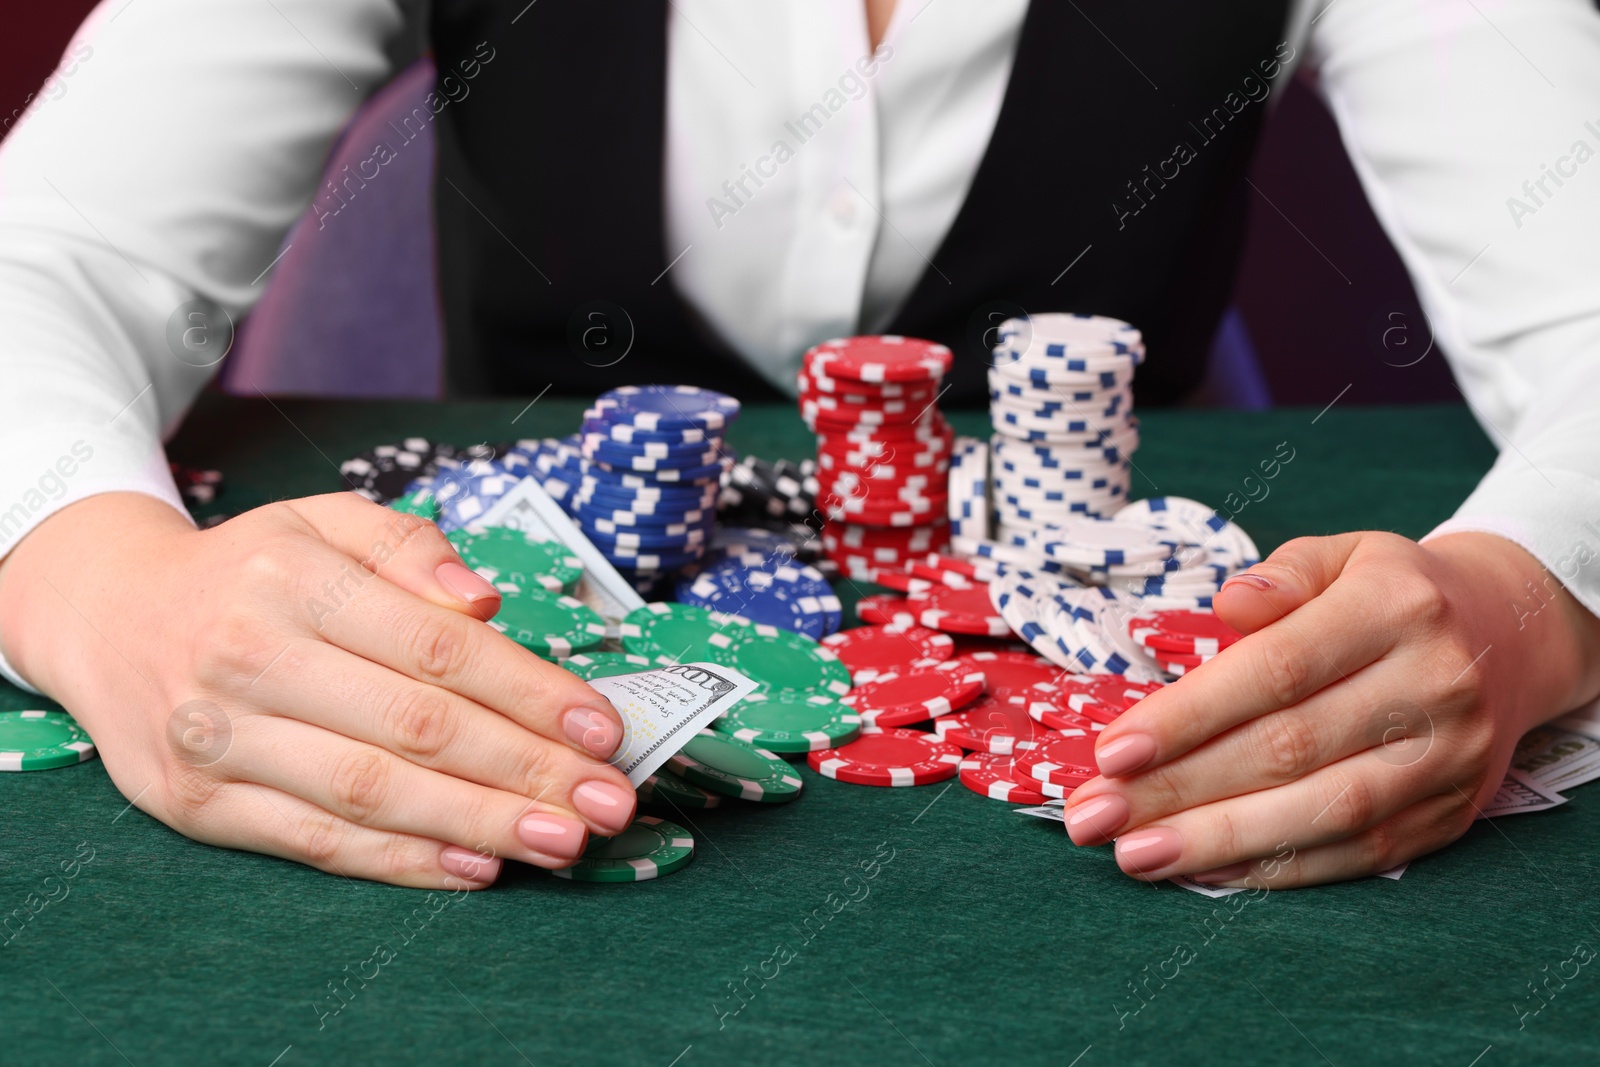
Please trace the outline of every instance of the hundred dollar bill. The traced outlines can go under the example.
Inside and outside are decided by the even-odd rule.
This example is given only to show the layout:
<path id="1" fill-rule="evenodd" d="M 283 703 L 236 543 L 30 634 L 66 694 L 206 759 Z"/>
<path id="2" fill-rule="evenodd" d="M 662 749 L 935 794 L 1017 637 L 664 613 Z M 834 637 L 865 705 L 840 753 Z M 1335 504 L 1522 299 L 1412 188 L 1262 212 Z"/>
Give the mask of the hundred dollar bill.
<path id="1" fill-rule="evenodd" d="M 652 669 L 644 672 L 593 679 L 589 684 L 611 702 L 623 720 L 623 742 L 610 762 L 624 773 L 636 788 L 712 720 L 718 717 L 756 689 L 756 683 L 738 672 L 710 663 L 690 663 Z"/>
<path id="2" fill-rule="evenodd" d="M 1600 777 L 1600 740 L 1565 728 L 1557 723 L 1531 729 L 1519 742 L 1512 760 L 1512 766 L 1550 789 L 1564 791 Z"/>
<path id="3" fill-rule="evenodd" d="M 522 480 L 475 521 L 474 525 L 507 527 L 529 533 L 538 539 L 562 544 L 582 561 L 585 569 L 576 592 L 577 598 L 613 624 L 644 604 L 644 600 L 572 521 L 557 502 L 530 476 Z"/>
<path id="4" fill-rule="evenodd" d="M 1545 810 L 1566 803 L 1566 799 L 1517 769 L 1509 769 L 1497 792 L 1480 813 L 1479 818 L 1494 818 L 1511 814 L 1528 813 Z"/>

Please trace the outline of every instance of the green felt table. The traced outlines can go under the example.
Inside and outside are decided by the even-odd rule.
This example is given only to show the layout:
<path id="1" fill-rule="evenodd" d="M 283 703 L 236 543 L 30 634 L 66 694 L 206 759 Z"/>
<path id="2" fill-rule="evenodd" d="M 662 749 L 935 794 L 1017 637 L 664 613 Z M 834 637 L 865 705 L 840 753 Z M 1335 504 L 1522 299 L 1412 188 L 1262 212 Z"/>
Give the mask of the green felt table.
<path id="1" fill-rule="evenodd" d="M 786 806 L 734 804 L 689 819 L 699 854 L 683 872 L 645 884 L 581 885 L 511 864 L 493 890 L 451 897 L 340 879 L 280 860 L 194 844 L 128 804 L 95 761 L 60 771 L 0 775 L 0 913 L 9 916 L 0 955 L 0 1062 L 22 1064 L 625 1064 L 631 1067 L 790 1063 L 1077 1065 L 1219 1059 L 1288 1064 L 1592 1062 L 1600 978 L 1587 969 L 1555 989 L 1538 1015 L 1527 989 L 1558 972 L 1577 944 L 1600 941 L 1590 914 L 1600 873 L 1600 801 L 1586 790 L 1560 810 L 1475 827 L 1454 847 L 1415 863 L 1402 881 L 1375 880 L 1223 901 L 1123 878 L 1106 849 L 1075 849 L 1056 825 L 1025 817 L 952 783 L 909 789 L 858 788 L 804 772 L 805 795 Z M 1447 515 L 1494 458 L 1491 446 L 1463 408 L 1346 409 L 1145 413 L 1134 495 L 1179 494 L 1214 503 L 1256 495 L 1238 517 L 1266 551 L 1295 535 L 1375 527 L 1418 537 Z M 337 461 L 375 443 L 414 433 L 463 442 L 571 432 L 582 405 L 554 400 L 450 405 L 243 400 L 207 396 L 172 445 L 175 458 L 225 470 L 229 509 L 335 488 Z M 801 457 L 811 443 L 797 416 L 778 407 L 748 410 L 730 437 L 741 452 Z M 1283 441 L 1295 454 L 1263 494 L 1251 474 Z M 0 707 L 42 706 L 40 700 L 6 688 Z M 954 413 L 958 430 L 981 430 L 983 412 Z"/>

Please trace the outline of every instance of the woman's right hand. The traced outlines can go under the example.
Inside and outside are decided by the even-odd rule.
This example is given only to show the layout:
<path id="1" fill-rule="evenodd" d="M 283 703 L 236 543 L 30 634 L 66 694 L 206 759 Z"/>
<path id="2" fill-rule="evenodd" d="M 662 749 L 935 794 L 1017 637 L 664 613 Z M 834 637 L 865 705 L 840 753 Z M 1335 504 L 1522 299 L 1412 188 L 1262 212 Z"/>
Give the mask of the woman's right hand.
<path id="1" fill-rule="evenodd" d="M 343 493 L 270 504 L 202 532 L 160 500 L 112 492 L 72 504 L 40 525 L 0 564 L 0 633 L 14 668 L 65 706 L 90 733 L 115 784 L 133 803 L 180 832 L 201 841 L 293 859 L 333 873 L 415 887 L 483 887 L 495 881 L 505 857 L 552 869 L 568 866 L 583 852 L 589 832 L 614 836 L 630 824 L 637 799 L 625 776 L 605 762 L 622 741 L 621 719 L 606 699 L 570 673 L 541 660 L 485 624 L 501 603 L 493 587 L 466 568 L 434 525 Z"/>

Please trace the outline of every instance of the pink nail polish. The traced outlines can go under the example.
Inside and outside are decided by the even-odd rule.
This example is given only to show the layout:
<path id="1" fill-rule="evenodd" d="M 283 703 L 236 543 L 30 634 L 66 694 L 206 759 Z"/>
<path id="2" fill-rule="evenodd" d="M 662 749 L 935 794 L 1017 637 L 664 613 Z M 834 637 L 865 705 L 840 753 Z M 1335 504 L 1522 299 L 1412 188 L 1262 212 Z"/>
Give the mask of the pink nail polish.
<path id="1" fill-rule="evenodd" d="M 501 594 L 494 586 L 482 577 L 459 562 L 450 561 L 439 565 L 435 571 L 436 578 L 447 589 L 465 602 L 475 605 L 490 598 L 499 599 Z"/>
<path id="2" fill-rule="evenodd" d="M 1194 880 L 1208 884 L 1228 882 L 1242 879 L 1251 873 L 1254 865 L 1250 862 L 1240 862 L 1189 876 Z"/>
<path id="3" fill-rule="evenodd" d="M 1268 591 L 1274 588 L 1273 583 L 1262 575 L 1246 572 L 1230 576 L 1223 584 L 1221 588 L 1225 589 L 1230 585 L 1237 583 L 1248 586 L 1262 592 Z"/>
<path id="4" fill-rule="evenodd" d="M 439 859 L 440 865 L 448 872 L 466 881 L 483 884 L 490 884 L 497 879 L 503 863 L 499 858 L 483 855 L 473 851 L 451 845 L 442 850 Z"/>
<path id="5" fill-rule="evenodd" d="M 584 848 L 587 831 L 585 826 L 576 820 L 539 813 L 531 813 L 522 817 L 517 826 L 518 836 L 527 847 L 550 856 L 561 858 L 576 858 Z"/>
<path id="6" fill-rule="evenodd" d="M 636 794 L 609 782 L 595 780 L 582 783 L 574 790 L 572 798 L 573 805 L 583 816 L 611 833 L 620 833 L 631 823 L 636 803 Z"/>
<path id="7" fill-rule="evenodd" d="M 563 728 L 570 741 L 583 747 L 598 759 L 607 760 L 614 754 L 623 737 L 620 726 L 608 716 L 595 709 L 587 707 L 579 707 L 569 710 L 562 718 Z"/>
<path id="8" fill-rule="evenodd" d="M 1086 801 L 1078 806 L 1067 809 L 1066 818 L 1067 834 L 1078 845 L 1098 844 L 1111 839 L 1120 828 L 1128 821 L 1130 813 L 1129 805 L 1123 798 L 1115 794 L 1107 794 Z"/>
<path id="9" fill-rule="evenodd" d="M 1182 839 L 1176 830 L 1162 827 L 1131 834 L 1117 839 L 1115 849 L 1116 859 L 1125 872 L 1143 874 L 1157 871 L 1176 862 L 1182 854 Z"/>
<path id="10" fill-rule="evenodd" d="M 1133 773 L 1154 759 L 1157 752 L 1155 739 L 1145 734 L 1132 733 L 1101 745 L 1096 749 L 1096 762 L 1101 774 L 1111 778 Z"/>

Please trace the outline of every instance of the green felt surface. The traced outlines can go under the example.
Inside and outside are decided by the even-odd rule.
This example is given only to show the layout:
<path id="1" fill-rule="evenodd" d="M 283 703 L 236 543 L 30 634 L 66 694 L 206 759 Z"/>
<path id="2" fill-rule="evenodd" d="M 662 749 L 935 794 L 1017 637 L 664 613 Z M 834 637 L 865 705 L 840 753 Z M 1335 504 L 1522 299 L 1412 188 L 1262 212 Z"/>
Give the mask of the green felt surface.
<path id="1" fill-rule="evenodd" d="M 1414 864 L 1405 877 L 1275 894 L 1234 905 L 1121 877 L 1105 849 L 1075 849 L 1055 825 L 1020 816 L 955 784 L 884 790 L 831 782 L 803 769 L 807 791 L 789 806 L 741 804 L 673 817 L 695 833 L 700 852 L 686 870 L 653 883 L 576 884 L 512 865 L 496 889 L 453 899 L 332 877 L 290 863 L 192 843 L 127 804 L 97 761 L 60 771 L 0 775 L 0 915 L 10 916 L 0 955 L 0 1062 L 11 1064 L 580 1064 L 672 1065 L 794 1063 L 1059 1065 L 1236 1060 L 1274 1064 L 1592 1062 L 1600 976 L 1585 967 L 1518 1028 L 1530 984 L 1553 976 L 1578 942 L 1600 943 L 1591 912 L 1600 871 L 1600 801 L 1587 789 L 1561 810 L 1476 826 L 1457 846 Z M 1446 515 L 1492 460 L 1492 449 L 1463 409 L 1344 410 L 1326 412 L 1146 412 L 1134 495 L 1165 492 L 1219 502 L 1284 440 L 1296 457 L 1239 518 L 1266 550 L 1295 535 L 1373 526 L 1418 536 Z M 415 432 L 461 442 L 573 430 L 581 405 L 543 400 L 517 417 L 523 403 L 466 405 L 267 403 L 208 397 L 173 447 L 175 457 L 225 469 L 229 508 L 334 488 L 337 460 L 375 443 Z M 736 448 L 764 455 L 803 455 L 810 440 L 790 411 L 748 411 L 732 435 Z M 7 688 L 0 708 L 39 706 Z M 961 429 L 981 428 L 982 414 L 954 416 Z M 330 1000 L 329 982 L 347 983 L 344 1002 Z M 393 959 L 368 964 L 382 944 Z"/>

